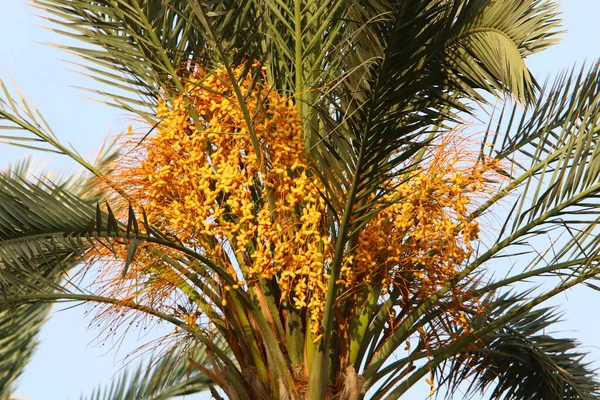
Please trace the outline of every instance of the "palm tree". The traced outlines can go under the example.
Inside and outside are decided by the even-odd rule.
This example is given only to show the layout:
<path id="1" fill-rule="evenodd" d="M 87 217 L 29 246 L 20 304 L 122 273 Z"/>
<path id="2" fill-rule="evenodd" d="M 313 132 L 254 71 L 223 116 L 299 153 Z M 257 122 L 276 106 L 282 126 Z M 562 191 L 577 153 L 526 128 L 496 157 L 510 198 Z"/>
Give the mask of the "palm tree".
<path id="1" fill-rule="evenodd" d="M 572 340 L 550 337 L 545 330 L 558 319 L 555 312 L 541 304 L 577 285 L 596 286 L 600 245 L 596 232 L 596 198 L 600 194 L 598 136 L 600 65 L 568 72 L 541 88 L 529 71 L 523 59 L 555 43 L 560 23 L 554 2 L 543 0 L 312 1 L 308 0 L 34 0 L 59 31 L 83 43 L 63 48 L 80 56 L 90 76 L 115 90 L 96 93 L 144 121 L 120 139 L 119 149 L 91 164 L 60 143 L 38 113 L 5 89 L 0 117 L 7 127 L 21 130 L 4 138 L 14 144 L 58 152 L 77 160 L 93 176 L 73 185 L 23 179 L 23 174 L 8 172 L 0 178 L 0 282 L 3 292 L 0 328 L 8 333 L 8 374 L 0 386 L 5 393 L 31 351 L 31 342 L 47 311 L 46 304 L 61 301 L 95 302 L 106 306 L 98 317 L 111 327 L 127 318 L 153 317 L 173 324 L 180 340 L 148 377 L 141 371 L 121 379 L 93 398 L 164 398 L 210 388 L 214 396 L 235 399 L 397 399 L 420 380 L 446 387 L 450 396 L 461 387 L 484 392 L 494 399 L 585 399 L 598 397 L 597 381 Z M 488 109 L 492 96 L 504 102 L 480 136 L 464 128 L 478 110 Z M 82 262 L 87 273 L 98 273 L 94 287 L 85 290 L 64 277 Z M 530 251 L 543 236 L 552 239 L 545 250 Z M 478 234 L 484 224 L 499 226 Z M 17 329 L 29 334 L 11 339 Z"/>

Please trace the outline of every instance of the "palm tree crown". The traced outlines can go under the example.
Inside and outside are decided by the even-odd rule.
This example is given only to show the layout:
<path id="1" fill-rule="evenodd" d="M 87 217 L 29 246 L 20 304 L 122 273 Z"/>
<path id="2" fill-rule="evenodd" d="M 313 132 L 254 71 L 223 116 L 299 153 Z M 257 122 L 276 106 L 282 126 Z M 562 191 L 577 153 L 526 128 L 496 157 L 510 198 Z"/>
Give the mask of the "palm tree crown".
<path id="1" fill-rule="evenodd" d="M 89 171 L 90 178 L 59 184 L 44 178 L 31 182 L 20 169 L 0 175 L 0 284 L 3 292 L 0 330 L 7 331 L 7 374 L 0 375 L 0 398 L 5 395 L 31 352 L 31 343 L 52 302 L 68 300 L 103 304 L 99 319 L 112 328 L 128 318 L 156 318 L 173 324 L 178 339 L 168 356 L 94 393 L 94 398 L 168 398 L 208 388 L 214 396 L 235 399 L 397 399 L 421 379 L 431 385 L 431 396 L 443 385 L 450 395 L 462 385 L 500 399 L 589 399 L 599 395 L 595 378 L 573 341 L 546 335 L 545 328 L 557 321 L 556 312 L 539 305 L 578 284 L 589 284 L 599 273 L 595 202 L 600 190 L 596 123 L 599 117 L 598 65 L 562 75 L 554 83 L 540 87 L 523 60 L 556 42 L 560 22 L 554 2 L 547 0 L 425 0 L 421 1 L 315 0 L 34 0 L 58 31 L 82 41 L 81 47 L 63 47 L 81 57 L 90 77 L 115 89 L 98 93 L 111 105 L 128 111 L 138 119 L 95 164 L 85 160 L 58 141 L 41 116 L 5 87 L 0 118 L 20 134 L 6 137 L 12 144 L 48 149 L 73 158 Z M 466 123 L 480 108 L 489 108 L 490 95 L 506 102 L 481 135 L 469 130 Z M 521 246 L 547 232 L 568 234 L 547 251 L 523 252 Z M 96 279 L 86 290 L 65 282 L 65 274 L 81 263 Z M 531 280 L 543 283 L 537 290 L 514 291 L 514 285 Z M 487 229 L 493 216 L 505 220 L 497 229 Z M 493 262 L 499 266 L 498 277 L 487 272 Z M 516 261 L 512 269 L 501 265 L 509 257 Z M 25 326 L 28 336 L 14 335 Z"/>

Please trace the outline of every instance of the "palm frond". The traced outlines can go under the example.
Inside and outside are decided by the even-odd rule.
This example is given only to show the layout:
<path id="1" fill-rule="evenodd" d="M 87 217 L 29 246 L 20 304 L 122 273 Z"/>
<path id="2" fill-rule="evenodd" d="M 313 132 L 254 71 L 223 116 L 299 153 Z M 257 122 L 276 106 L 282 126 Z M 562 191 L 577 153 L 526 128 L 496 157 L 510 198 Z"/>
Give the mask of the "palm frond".
<path id="1" fill-rule="evenodd" d="M 198 347 L 192 349 L 177 347 L 166 349 L 164 356 L 152 358 L 132 371 L 126 370 L 112 381 L 110 385 L 104 388 L 98 388 L 88 396 L 83 396 L 80 400 L 165 400 L 180 396 L 189 395 L 207 390 L 215 382 L 198 370 L 198 365 L 210 370 L 210 362 L 205 350 Z"/>
<path id="2" fill-rule="evenodd" d="M 15 381 L 19 378 L 35 350 L 37 346 L 37 337 L 42 325 L 46 320 L 50 311 L 50 306 L 46 304 L 33 304 L 29 305 L 22 305 L 15 308 L 0 308 L 0 399 L 5 400 L 10 400 L 13 393 Z"/>
<path id="3" fill-rule="evenodd" d="M 64 178 L 54 185 L 45 177 L 33 182 L 27 180 L 31 175 L 32 165 L 29 159 L 8 168 L 6 172 L 0 175 L 2 235 L 0 270 L 1 296 L 18 293 L 27 293 L 34 288 L 44 287 L 51 291 L 58 283 L 66 271 L 77 265 L 80 256 L 68 247 L 44 237 L 50 228 L 47 224 L 50 215 L 31 215 L 28 211 L 51 199 L 62 202 L 63 198 L 57 194 L 74 183 L 74 179 Z M 9 399 L 14 382 L 22 372 L 37 346 L 37 336 L 43 324 L 49 316 L 51 305 L 42 303 L 38 304 L 12 305 L 10 301 L 0 306 L 0 398 Z M 40 233 L 36 241 L 31 241 L 27 238 L 34 231 Z M 28 191 L 36 193 L 31 198 L 24 194 Z M 34 223 L 29 218 L 36 220 L 36 216 L 44 217 Z M 57 214 L 58 219 L 65 214 Z"/>
<path id="4" fill-rule="evenodd" d="M 466 382 L 470 382 L 466 389 L 469 394 L 477 391 L 489 393 L 490 399 L 510 399 L 578 400 L 598 398 L 600 386 L 597 381 L 595 371 L 582 361 L 586 354 L 578 351 L 578 344 L 572 339 L 556 338 L 547 333 L 548 328 L 560 321 L 554 310 L 547 308 L 542 308 L 527 312 L 498 330 L 483 337 L 471 347 L 453 359 L 441 384 L 448 384 L 449 390 L 448 399 Z M 492 320 L 499 317 L 518 302 L 518 297 L 504 295 L 494 299 L 490 307 L 492 312 L 484 318 L 480 317 L 473 320 L 473 328 L 477 329 L 486 324 L 486 319 Z"/>
<path id="5" fill-rule="evenodd" d="M 83 238 L 72 238 L 68 235 L 90 228 L 95 209 L 90 205 L 50 182 L 41 181 L 37 184 L 5 175 L 0 175 L 0 258 L 4 266 L 0 277 L 0 287 L 5 290 L 13 289 L 20 286 L 17 280 L 26 278 L 26 286 L 34 285 L 36 281 L 54 280 L 56 273 L 77 262 L 86 247 Z"/>
<path id="6" fill-rule="evenodd" d="M 512 179 L 508 186 L 473 214 L 478 215 L 512 191 L 517 190 L 520 196 L 512 202 L 511 216 L 500 234 L 499 246 L 493 251 L 497 252 L 534 234 L 552 232 L 556 235 L 560 232 L 568 237 L 559 248 L 554 248 L 555 257 L 553 263 L 585 257 L 593 261 L 598 251 L 598 243 L 594 234 L 599 222 L 596 210 L 600 193 L 600 153 L 597 146 L 598 138 L 597 126 L 600 119 L 600 98 L 597 93 L 600 64 L 596 64 L 591 68 L 571 71 L 560 76 L 547 92 L 540 95 L 537 106 L 529 113 L 525 113 L 519 120 L 515 119 L 516 110 L 508 111 L 509 121 L 505 128 L 502 117 L 498 123 L 498 131 L 508 132 L 492 135 L 497 158 L 528 159 L 529 165 L 515 162 L 516 170 L 510 172 Z"/>
<path id="7" fill-rule="evenodd" d="M 183 88 L 179 79 L 181 70 L 188 61 L 198 62 L 210 56 L 215 50 L 207 41 L 205 32 L 193 18 L 192 3 L 182 0 L 169 1 L 168 7 L 160 0 L 142 1 L 137 0 L 97 1 L 36 0 L 34 5 L 52 16 L 49 20 L 55 27 L 55 31 L 80 41 L 82 46 L 58 46 L 82 58 L 81 67 L 87 70 L 89 76 L 99 82 L 113 87 L 107 92 L 96 90 L 91 91 L 109 99 L 110 104 L 151 119 L 159 97 L 168 97 L 173 90 L 181 92 Z M 247 26 L 240 23 L 256 20 L 247 5 L 247 1 L 221 1 L 201 3 L 202 7 L 211 23 L 217 25 L 221 40 L 229 47 L 241 50 L 240 39 L 248 37 Z"/>
<path id="8" fill-rule="evenodd" d="M 445 54 L 451 70 L 457 74 L 456 79 L 462 87 L 485 89 L 492 93 L 505 92 L 517 99 L 529 102 L 534 101 L 537 84 L 524 62 L 524 58 L 557 42 L 556 29 L 560 24 L 556 7 L 552 2 L 544 0 L 526 1 L 513 0 L 500 2 L 496 1 L 477 0 L 455 5 L 461 8 L 455 26 L 456 31 L 445 47 Z M 474 98 L 480 97 L 475 93 L 469 93 Z"/>
<path id="9" fill-rule="evenodd" d="M 389 384 L 386 390 L 392 390 L 386 395 L 386 399 L 398 399 L 413 385 L 429 373 L 449 360 L 475 346 L 478 341 L 503 329 L 515 321 L 519 321 L 525 316 L 536 315 L 536 310 L 539 305 L 577 285 L 598 277 L 600 270 L 596 269 L 584 274 L 580 274 L 577 278 L 559 285 L 550 290 L 528 297 L 532 291 L 527 291 L 508 302 L 500 302 L 501 306 L 508 304 L 501 313 L 496 314 L 494 318 L 485 318 L 485 323 L 480 324 L 478 329 L 470 331 L 443 347 L 433 351 L 426 355 L 429 359 L 427 363 L 413 371 L 408 375 L 402 374 Z M 577 365 L 581 358 L 580 354 L 574 354 L 570 364 L 577 376 L 578 382 L 584 387 L 571 389 L 567 387 L 574 384 L 572 380 L 567 382 L 571 377 L 564 375 L 551 390 L 562 387 L 566 393 L 572 395 L 574 390 L 584 390 L 594 387 L 597 391 L 597 384 L 593 382 L 585 382 L 585 375 L 589 375 L 589 372 L 583 372 L 579 369 L 583 364 Z M 398 364 L 405 366 L 410 359 L 393 363 L 392 366 Z M 425 356 L 417 354 L 417 359 Z M 423 320 L 430 318 L 429 313 Z M 394 371 L 396 374 L 403 371 Z M 412 364 L 408 364 L 409 370 Z M 389 370 L 390 366 L 384 369 Z"/>
<path id="10" fill-rule="evenodd" d="M 525 102 L 534 101 L 534 84 L 522 58 L 553 43 L 557 21 L 551 4 L 545 1 L 515 2 L 508 5 L 492 1 L 448 2 L 426 1 L 417 5 L 400 3 L 387 6 L 378 2 L 356 5 L 347 16 L 346 32 L 357 32 L 356 38 L 351 34 L 347 45 L 327 59 L 337 68 L 339 75 L 336 86 L 323 92 L 322 104 L 315 105 L 320 111 L 323 128 L 311 149 L 318 160 L 319 169 L 330 174 L 324 178 L 331 190 L 330 198 L 347 197 L 353 177 L 362 183 L 357 189 L 363 196 L 369 196 L 381 186 L 390 172 L 399 173 L 408 160 L 430 142 L 432 129 L 444 121 L 445 127 L 458 119 L 459 113 L 470 110 L 460 99 L 483 99 L 476 90 L 482 88 L 492 92 L 507 91 Z M 509 56 L 505 64 L 497 63 L 503 54 Z M 497 22 L 500 16 L 512 23 Z M 467 56 L 457 54 L 465 51 Z"/>
<path id="11" fill-rule="evenodd" d="M 164 7 L 162 2 L 119 1 L 115 3 L 107 1 L 48 1 L 44 0 L 34 2 L 36 6 L 52 17 L 47 19 L 58 26 L 57 32 L 76 39 L 82 42 L 82 46 L 63 46 L 64 50 L 80 56 L 89 67 L 88 72 L 94 79 L 116 88 L 121 97 L 112 100 L 118 105 L 135 110 L 142 114 L 147 112 L 155 106 L 159 88 L 156 83 L 163 82 L 168 85 L 170 75 L 176 75 L 176 68 L 180 63 L 173 64 L 168 55 L 179 61 L 188 58 L 190 50 L 189 46 L 195 46 L 198 40 L 183 41 L 180 48 L 167 49 L 163 47 L 187 29 L 170 7 Z"/>
<path id="12" fill-rule="evenodd" d="M 61 142 L 36 106 L 28 100 L 14 83 L 14 90 L 18 95 L 13 95 L 4 82 L 0 80 L 0 87 L 3 98 L 0 98 L 0 132 L 6 132 L 10 134 L 0 134 L 0 143 L 16 146 L 35 151 L 49 152 L 69 157 L 74 161 L 93 174 L 98 176 L 102 175 L 100 170 L 86 160 L 74 150 Z M 104 166 L 115 154 L 110 144 L 105 144 L 97 161 L 100 168 Z"/>

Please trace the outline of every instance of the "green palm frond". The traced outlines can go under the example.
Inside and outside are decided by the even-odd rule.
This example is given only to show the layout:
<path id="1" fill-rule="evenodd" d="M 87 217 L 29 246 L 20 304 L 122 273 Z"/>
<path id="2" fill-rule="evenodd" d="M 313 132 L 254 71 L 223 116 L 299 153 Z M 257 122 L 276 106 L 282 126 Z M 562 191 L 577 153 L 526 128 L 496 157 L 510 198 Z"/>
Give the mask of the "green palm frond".
<path id="1" fill-rule="evenodd" d="M 210 370 L 210 364 L 209 357 L 201 347 L 193 349 L 176 347 L 167 349 L 162 357 L 154 357 L 136 368 L 132 371 L 126 370 L 119 376 L 114 379 L 110 385 L 105 388 L 98 388 L 91 394 L 80 398 L 83 400 L 167 400 L 175 397 L 189 395 L 207 390 L 215 382 L 198 370 L 198 365 Z"/>
<path id="2" fill-rule="evenodd" d="M 391 374 L 384 382 L 385 386 L 377 389 L 377 399 L 397 399 L 404 395 L 409 388 L 437 368 L 441 368 L 442 382 L 454 390 L 468 379 L 474 377 L 481 380 L 472 383 L 472 387 L 482 389 L 500 384 L 496 398 L 511 398 L 502 396 L 509 388 L 505 378 L 513 381 L 515 395 L 522 395 L 533 390 L 547 390 L 542 395 L 557 397 L 539 397 L 559 400 L 565 395 L 570 399 L 582 399 L 595 398 L 599 387 L 594 378 L 595 374 L 582 360 L 585 354 L 574 350 L 578 347 L 573 340 L 555 339 L 544 334 L 536 335 L 549 324 L 556 322 L 555 314 L 546 309 L 537 309 L 539 305 L 560 293 L 599 275 L 600 271 L 596 270 L 591 274 L 583 274 L 577 279 L 540 294 L 529 296 L 534 291 L 526 291 L 516 296 L 502 296 L 487 309 L 488 315 L 472 310 L 467 311 L 475 316 L 472 326 L 477 328 L 458 339 L 438 349 L 425 350 L 420 345 L 409 356 L 392 363 L 381 370 L 380 375 Z M 494 354 L 485 359 L 486 349 L 490 350 L 495 345 L 501 347 L 505 346 L 521 354 Z M 466 355 L 472 356 L 475 361 L 464 370 L 459 370 L 460 363 L 465 361 Z M 525 351 L 524 346 L 542 346 L 531 350 L 528 359 L 518 358 Z M 419 323 L 428 323 L 436 314 L 436 310 L 431 310 Z M 490 364 L 490 360 L 495 360 L 499 367 L 511 366 L 511 368 L 500 371 Z M 520 388 L 515 379 L 517 373 L 521 379 L 527 379 Z M 486 365 L 494 378 L 478 376 L 487 372 Z M 418 367 L 413 363 L 428 358 L 424 365 Z M 477 362 L 489 363 L 478 370 Z M 444 368 L 454 365 L 450 371 Z M 530 398 L 526 395 L 517 398 Z"/>
<path id="3" fill-rule="evenodd" d="M 54 152 L 60 154 L 68 154 L 66 149 L 60 142 L 41 114 L 35 106 L 25 99 L 23 95 L 16 86 L 17 97 L 13 95 L 4 82 L 0 81 L 0 87 L 2 90 L 2 99 L 0 99 L 0 120 L 2 124 L 0 127 L 1 132 L 9 132 L 12 134 L 4 134 L 0 135 L 1 142 L 22 147 L 30 150 Z M 16 133 L 21 134 L 16 137 Z"/>
<path id="4" fill-rule="evenodd" d="M 37 346 L 37 336 L 50 311 L 50 306 L 46 304 L 33 304 L 19 306 L 13 309 L 4 307 L 0 308 L 0 399 L 5 400 L 9 400 L 14 388 L 14 384 L 23 371 L 35 350 Z"/>
<path id="5" fill-rule="evenodd" d="M 86 246 L 82 237 L 77 238 L 69 236 L 90 227 L 95 208 L 82 200 L 49 182 L 32 183 L 25 180 L 18 180 L 6 175 L 0 175 L 0 246 L 0 257 L 4 267 L 0 276 L 0 288 L 8 290 L 19 286 L 18 279 L 25 279 L 28 285 L 34 285 L 36 281 L 54 280 L 56 273 L 77 262 Z"/>
<path id="6" fill-rule="evenodd" d="M 466 390 L 460 385 L 466 382 L 471 382 L 466 389 L 467 393 L 481 392 L 488 393 L 491 399 L 583 400 L 597 398 L 600 393 L 600 387 L 596 379 L 596 375 L 583 360 L 585 354 L 577 351 L 578 345 L 574 340 L 556 338 L 547 333 L 548 329 L 559 321 L 555 312 L 548 308 L 540 308 L 523 314 L 500 329 L 480 338 L 475 344 L 459 355 L 452 361 L 447 374 L 441 384 L 447 384 L 450 389 L 447 397 L 451 399 L 456 390 Z M 484 318 L 479 317 L 473 320 L 473 328 L 477 329 L 486 324 L 486 320 L 492 320 L 499 317 L 519 301 L 518 297 L 504 295 L 497 298 L 488 306 L 492 311 Z"/>
<path id="7" fill-rule="evenodd" d="M 48 202 L 55 201 L 68 207 L 70 202 L 63 203 L 64 198 L 60 193 L 67 187 L 74 184 L 74 179 L 60 179 L 58 184 L 53 184 L 46 178 L 41 178 L 34 182 L 28 181 L 27 177 L 31 175 L 32 163 L 28 160 L 9 167 L 6 172 L 0 175 L 0 211 L 2 223 L 1 233 L 2 241 L 0 252 L 0 297 L 17 293 L 25 293 L 42 288 L 50 291 L 57 286 L 64 273 L 76 265 L 81 256 L 70 247 L 46 235 L 54 229 L 49 220 L 53 218 L 62 219 L 66 213 L 30 213 L 31 209 L 41 207 Z M 0 305 L 0 399 L 9 400 L 15 381 L 19 376 L 36 349 L 39 331 L 49 315 L 51 307 L 49 304 L 36 304 L 14 305 L 9 301 Z M 31 198 L 27 193 L 35 193 Z M 66 223 L 64 229 L 70 224 Z"/>
<path id="8" fill-rule="evenodd" d="M 184 0 L 169 1 L 167 6 L 162 0 L 141 1 L 136 0 L 100 1 L 79 0 L 75 1 L 55 0 L 36 0 L 34 5 L 53 16 L 49 20 L 56 26 L 55 31 L 80 41 L 82 46 L 59 46 L 67 51 L 81 57 L 84 61 L 79 65 L 87 70 L 89 76 L 101 83 L 112 86 L 109 92 L 91 90 L 97 94 L 108 97 L 111 104 L 151 119 L 159 97 L 168 97 L 173 90 L 181 92 L 183 88 L 179 79 L 181 70 L 188 61 L 198 62 L 209 57 L 216 50 L 206 39 L 206 33 L 194 18 L 192 3 Z M 248 1 L 221 1 L 202 3 L 202 9 L 213 27 L 217 27 L 221 41 L 229 47 L 240 50 L 240 57 L 244 56 L 243 45 L 239 40 L 248 37 L 247 29 L 256 16 L 250 8 Z"/>
<path id="9" fill-rule="evenodd" d="M 497 128 L 509 133 L 503 135 L 499 134 L 493 135 L 496 157 L 501 158 L 526 159 L 530 165 L 516 164 L 519 168 L 512 173 L 512 179 L 507 188 L 481 207 L 475 214 L 482 212 L 512 190 L 518 190 L 520 198 L 512 200 L 511 215 L 500 235 L 496 252 L 535 234 L 564 230 L 569 237 L 559 248 L 554 248 L 556 257 L 554 263 L 586 257 L 592 262 L 598 252 L 598 242 L 594 234 L 599 222 L 596 211 L 600 192 L 600 151 L 598 147 L 598 124 L 600 120 L 600 97 L 597 90 L 600 73 L 600 63 L 587 70 L 573 71 L 559 77 L 547 93 L 541 94 L 537 106 L 529 113 L 524 114 L 519 121 L 514 119 L 515 111 L 509 112 L 509 122 L 505 128 L 501 118 Z"/>
<path id="10" fill-rule="evenodd" d="M 101 176 L 108 165 L 117 155 L 113 147 L 114 143 L 109 142 L 105 143 L 101 147 L 94 165 L 81 156 L 77 151 L 62 143 L 47 122 L 42 114 L 32 102 L 27 99 L 14 83 L 14 89 L 15 95 L 8 89 L 4 82 L 0 80 L 0 87 L 3 98 L 0 98 L 0 132 L 7 132 L 11 134 L 0 134 L 0 143 L 21 147 L 30 150 L 54 153 L 68 157 L 96 176 Z M 18 168 L 17 172 L 23 172 L 26 163 Z M 81 183 L 85 180 L 81 179 L 71 181 Z M 83 175 L 84 179 L 90 177 Z"/>
<path id="11" fill-rule="evenodd" d="M 110 95 L 114 104 L 146 114 L 156 103 L 159 87 L 157 82 L 173 83 L 168 77 L 176 75 L 176 69 L 182 61 L 189 57 L 190 52 L 199 53 L 202 45 L 197 46 L 198 38 L 190 37 L 195 33 L 189 31 L 173 9 L 169 7 L 164 7 L 161 1 L 142 2 L 136 1 L 119 1 L 115 3 L 107 1 L 36 1 L 35 5 L 50 15 L 49 21 L 58 24 L 56 31 L 82 41 L 81 47 L 63 46 L 65 50 L 82 57 L 94 79 L 113 86 L 120 93 L 99 93 Z M 173 39 L 182 34 L 191 40 L 173 44 Z M 172 47 L 166 48 L 167 43 Z"/>
<path id="12" fill-rule="evenodd" d="M 557 42 L 556 31 L 560 23 L 556 7 L 551 1 L 539 0 L 525 2 L 516 0 L 506 1 L 495 1 L 477 0 L 465 2 L 457 2 L 457 7 L 461 7 L 456 23 L 455 34 L 449 41 L 445 48 L 445 54 L 451 70 L 458 74 L 457 78 L 463 87 L 472 88 L 481 88 L 493 93 L 504 91 L 519 100 L 532 101 L 535 97 L 536 82 L 524 62 L 524 58 Z M 477 98 L 476 93 L 469 93 L 472 97 Z"/>

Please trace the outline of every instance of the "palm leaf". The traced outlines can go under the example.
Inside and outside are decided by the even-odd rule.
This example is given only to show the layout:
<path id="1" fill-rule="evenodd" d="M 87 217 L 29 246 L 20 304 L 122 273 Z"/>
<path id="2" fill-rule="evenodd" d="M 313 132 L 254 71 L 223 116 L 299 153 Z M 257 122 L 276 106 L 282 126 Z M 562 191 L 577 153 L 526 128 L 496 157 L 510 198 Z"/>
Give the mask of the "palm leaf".
<path id="1" fill-rule="evenodd" d="M 560 24 L 556 7 L 552 2 L 543 0 L 527 1 L 493 1 L 480 0 L 465 2 L 457 7 L 462 7 L 456 25 L 456 33 L 448 42 L 445 53 L 451 69 L 458 74 L 458 79 L 464 87 L 485 89 L 491 93 L 504 91 L 519 100 L 533 101 L 535 97 L 536 82 L 524 62 L 524 58 L 557 42 L 556 29 Z M 469 93 L 474 98 L 480 98 L 476 93 Z"/>
<path id="2" fill-rule="evenodd" d="M 116 155 L 110 143 L 104 143 L 99 152 L 96 161 L 97 167 L 86 160 L 72 148 L 63 144 L 51 128 L 41 113 L 20 91 L 15 83 L 14 88 L 17 94 L 13 95 L 4 82 L 0 81 L 0 87 L 3 98 L 0 98 L 0 132 L 7 132 L 11 134 L 0 134 L 0 143 L 12 145 L 32 150 L 49 152 L 67 156 L 96 176 L 101 176 L 107 165 Z"/>
<path id="3" fill-rule="evenodd" d="M 42 181 L 38 184 L 12 178 L 4 174 L 0 178 L 0 242 L 0 257 L 4 267 L 0 276 L 0 287 L 5 290 L 12 290 L 16 287 L 20 287 L 19 280 L 25 279 L 27 287 L 44 282 L 45 286 L 55 279 L 56 274 L 77 262 L 86 246 L 82 240 L 69 237 L 70 234 L 89 228 L 94 210 L 92 206 L 49 182 Z"/>
<path id="4" fill-rule="evenodd" d="M 41 0 L 34 4 L 53 17 L 48 19 L 59 26 L 55 31 L 82 41 L 83 47 L 63 46 L 64 49 L 82 57 L 85 62 L 94 64 L 88 73 L 96 79 L 114 86 L 121 92 L 133 97 L 125 97 L 120 100 L 121 104 L 132 107 L 140 113 L 147 113 L 156 103 L 159 81 L 167 84 L 169 75 L 175 75 L 180 62 L 174 64 L 169 56 L 181 61 L 189 57 L 190 51 L 201 49 L 188 47 L 197 45 L 197 40 L 181 43 L 181 48 L 166 49 L 165 45 L 186 30 L 185 24 L 181 23 L 170 7 L 163 7 L 162 2 L 119 1 L 115 3 L 110 2 L 80 1 L 71 2 Z"/>
<path id="5" fill-rule="evenodd" d="M 520 197 L 512 202 L 511 215 L 501 233 L 493 253 L 497 253 L 537 233 L 553 232 L 554 237 L 561 234 L 568 239 L 553 247 L 553 256 L 549 265 L 580 259 L 588 259 L 581 266 L 592 265 L 599 250 L 595 233 L 599 222 L 596 210 L 600 193 L 600 170 L 597 125 L 600 118 L 600 98 L 597 94 L 598 77 L 600 73 L 600 65 L 596 64 L 588 70 L 581 69 L 578 73 L 574 70 L 559 77 L 553 85 L 539 97 L 538 106 L 518 120 L 514 118 L 515 110 L 507 112 L 511 119 L 505 128 L 501 117 L 497 127 L 506 131 L 506 135 L 497 134 L 493 136 L 498 158 L 523 158 L 529 161 L 529 165 L 517 164 L 516 173 L 507 187 L 473 214 L 478 215 L 513 190 L 518 190 Z M 532 269 L 541 262 L 543 257 L 538 257 L 529 265 Z"/>
<path id="6" fill-rule="evenodd" d="M 559 399 L 590 399 L 598 397 L 600 387 L 595 377 L 595 373 L 583 360 L 585 353 L 576 352 L 578 345 L 573 339 L 558 339 L 546 333 L 547 329 L 558 322 L 558 317 L 552 309 L 544 308 L 527 312 L 500 329 L 483 337 L 470 348 L 453 359 L 442 384 L 449 383 L 448 399 L 465 382 L 470 382 L 466 390 L 469 394 L 477 391 L 489 393 L 490 399 Z M 497 318 L 517 302 L 517 298 L 507 295 L 496 298 L 490 306 L 492 312 L 484 318 L 473 319 L 473 327 L 477 329 L 486 324 L 485 320 Z"/>
<path id="7" fill-rule="evenodd" d="M 88 396 L 81 397 L 82 400 L 135 400 L 139 399 L 152 400 L 165 400 L 180 396 L 189 395 L 207 390 L 212 382 L 210 378 L 204 375 L 197 369 L 197 365 L 209 367 L 209 359 L 202 349 L 198 348 L 194 349 L 176 348 L 167 349 L 164 356 L 152 358 L 132 371 L 125 370 L 120 376 L 115 378 L 110 385 L 103 389 L 99 388 Z"/>
<path id="8" fill-rule="evenodd" d="M 37 337 L 42 325 L 46 320 L 50 311 L 50 306 L 43 304 L 32 304 L 17 307 L 13 309 L 8 309 L 4 307 L 0 310 L 0 399 L 5 400 L 10 400 L 12 394 L 14 389 L 14 383 L 22 373 L 29 360 L 37 347 Z"/>
<path id="9" fill-rule="evenodd" d="M 32 225 L 25 217 L 35 217 L 27 213 L 29 207 L 28 200 L 19 189 L 25 189 L 37 193 L 37 198 L 30 199 L 35 203 L 44 202 L 49 199 L 62 200 L 57 194 L 57 189 L 67 187 L 74 184 L 73 180 L 65 179 L 58 185 L 53 187 L 46 178 L 39 179 L 36 183 L 27 182 L 26 177 L 31 174 L 31 162 L 25 161 L 10 167 L 7 172 L 1 175 L 0 192 L 2 196 L 2 218 L 3 224 L 2 237 L 9 242 L 2 250 L 2 260 L 0 264 L 0 273 L 3 294 L 26 293 L 45 284 L 47 290 L 51 290 L 62 277 L 64 272 L 76 265 L 79 259 L 78 255 L 56 241 L 51 246 L 49 241 L 37 239 L 35 244 L 25 239 L 33 230 L 41 228 L 42 221 Z M 51 308 L 49 304 L 31 304 L 12 306 L 10 302 L 0 307 L 0 399 L 9 399 L 15 381 L 22 372 L 37 346 L 37 337 L 43 324 L 48 318 Z M 9 219 L 8 212 L 19 218 Z M 41 231 L 45 231 L 49 227 L 45 226 Z"/>
<path id="10" fill-rule="evenodd" d="M 135 0 L 99 1 L 79 0 L 75 1 L 55 0 L 36 0 L 35 5 L 53 17 L 48 20 L 56 26 L 55 31 L 83 42 L 81 46 L 58 46 L 69 52 L 81 57 L 83 62 L 80 66 L 87 70 L 87 74 L 95 80 L 112 87 L 110 92 L 92 90 L 102 96 L 108 97 L 111 104 L 151 119 L 158 97 L 168 96 L 174 90 L 183 92 L 179 73 L 188 61 L 200 61 L 215 51 L 206 40 L 205 33 L 194 20 L 190 1 L 172 0 L 166 5 L 160 0 L 143 1 Z M 220 40 L 232 47 L 240 48 L 238 40 L 248 36 L 244 31 L 247 27 L 240 25 L 239 21 L 255 21 L 244 1 L 221 1 L 202 4 L 208 18 L 219 25 Z"/>

